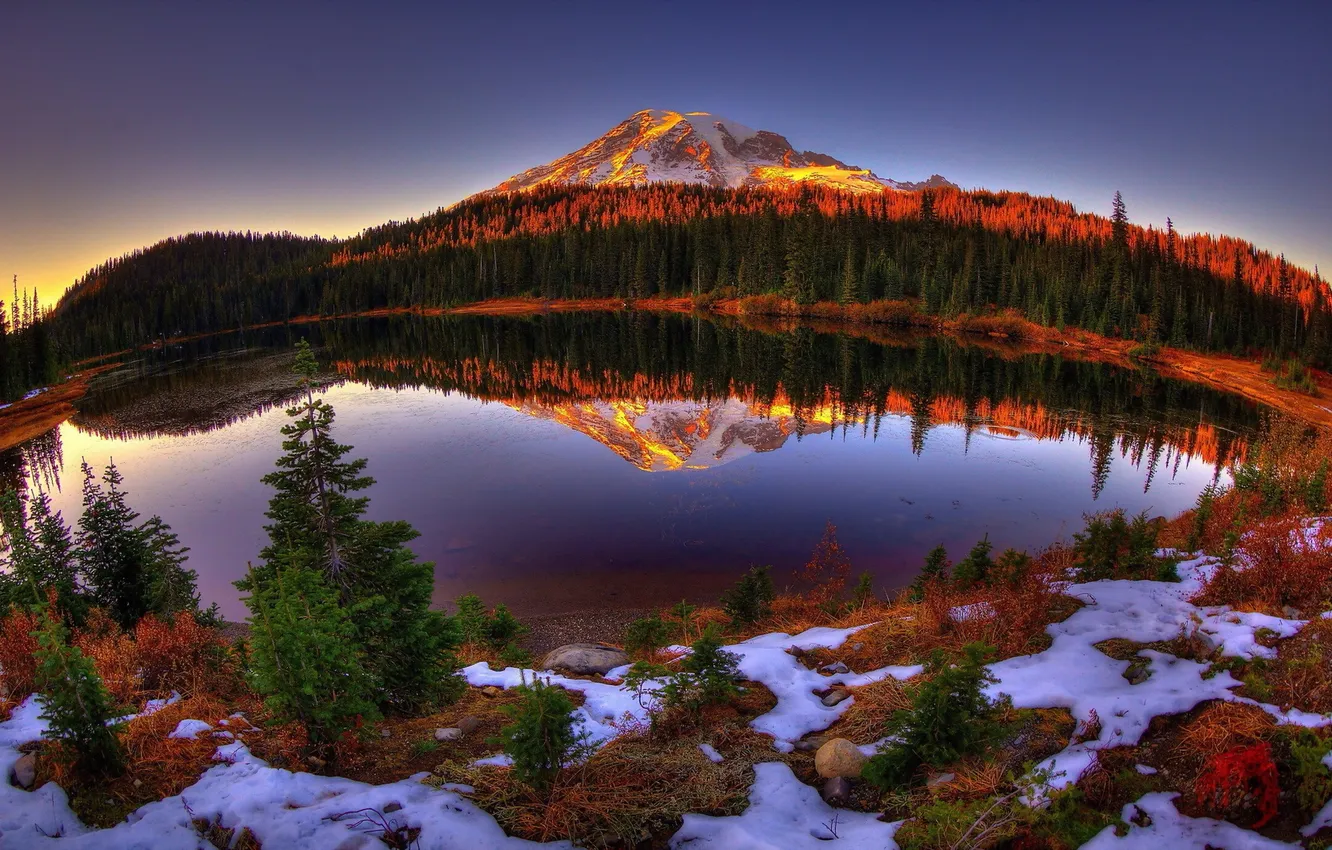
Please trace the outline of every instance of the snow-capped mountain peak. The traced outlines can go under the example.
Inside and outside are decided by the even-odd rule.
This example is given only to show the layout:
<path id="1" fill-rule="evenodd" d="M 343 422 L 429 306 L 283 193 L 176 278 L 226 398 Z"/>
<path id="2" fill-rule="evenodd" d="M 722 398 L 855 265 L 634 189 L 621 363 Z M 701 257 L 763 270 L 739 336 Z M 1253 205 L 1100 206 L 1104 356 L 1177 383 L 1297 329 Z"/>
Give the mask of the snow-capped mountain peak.
<path id="1" fill-rule="evenodd" d="M 887 188 L 907 191 L 952 184 L 937 175 L 922 183 L 907 183 L 879 177 L 867 169 L 849 165 L 829 155 L 795 149 L 784 136 L 765 130 L 756 130 L 726 118 L 709 113 L 644 110 L 634 114 L 591 143 L 548 164 L 527 170 L 498 185 L 494 191 L 520 191 L 542 185 L 642 185 L 658 182 L 678 182 L 731 188 L 811 182 L 857 192 L 879 192 Z"/>

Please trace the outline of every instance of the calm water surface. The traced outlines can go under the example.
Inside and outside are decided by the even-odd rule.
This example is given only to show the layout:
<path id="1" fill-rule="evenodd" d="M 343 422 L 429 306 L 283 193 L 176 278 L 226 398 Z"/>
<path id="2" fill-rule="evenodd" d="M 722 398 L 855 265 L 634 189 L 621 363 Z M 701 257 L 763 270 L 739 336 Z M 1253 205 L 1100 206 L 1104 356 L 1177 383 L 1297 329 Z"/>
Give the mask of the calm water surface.
<path id="1" fill-rule="evenodd" d="M 49 491 L 69 522 L 79 515 L 80 462 L 119 464 L 136 509 L 165 517 L 189 547 L 203 597 L 234 619 L 245 613 L 232 584 L 262 547 L 267 490 L 258 479 L 273 468 L 292 388 L 290 345 L 309 337 L 331 373 L 325 396 L 337 411 L 335 435 L 370 460 L 372 519 L 406 518 L 422 533 L 413 548 L 436 565 L 438 602 L 474 591 L 528 615 L 712 597 L 750 564 L 773 564 L 780 583 L 809 555 L 827 520 L 835 523 L 856 569 L 873 571 L 884 589 L 909 583 L 927 549 L 944 542 L 955 559 L 986 533 L 997 547 L 1039 548 L 1080 528 L 1083 513 L 1117 507 L 1169 516 L 1189 507 L 1226 461 L 1244 452 L 1259 411 L 1241 399 L 1131 371 L 924 336 L 865 341 L 829 333 L 762 331 L 688 318 L 629 314 L 506 319 L 471 317 L 347 321 L 220 337 L 145 355 L 100 379 L 74 419 L 2 458 L 8 475 Z"/>

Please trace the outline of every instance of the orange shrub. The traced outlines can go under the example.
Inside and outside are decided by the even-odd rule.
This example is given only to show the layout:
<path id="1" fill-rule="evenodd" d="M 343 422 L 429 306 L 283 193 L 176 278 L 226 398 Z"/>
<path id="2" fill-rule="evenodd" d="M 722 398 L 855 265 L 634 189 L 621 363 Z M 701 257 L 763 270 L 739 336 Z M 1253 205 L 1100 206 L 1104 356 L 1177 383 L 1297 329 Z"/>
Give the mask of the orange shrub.
<path id="1" fill-rule="evenodd" d="M 1195 600 L 1198 604 L 1239 606 L 1266 610 L 1279 614 L 1284 605 L 1304 609 L 1324 603 L 1332 591 L 1332 527 L 1325 526 L 1316 532 L 1306 529 L 1304 520 L 1299 515 L 1266 520 L 1255 527 L 1241 539 L 1242 554 L 1233 566 L 1220 567 Z"/>
<path id="2" fill-rule="evenodd" d="M 6 700 L 17 702 L 22 700 L 33 692 L 35 685 L 37 640 L 30 634 L 38 628 L 37 616 L 14 606 L 0 621 L 0 692 Z"/>
<path id="3" fill-rule="evenodd" d="M 112 696 L 119 704 L 135 704 L 142 692 L 134 641 L 101 609 L 93 608 L 83 627 L 74 632 L 72 643 L 86 656 L 93 660 L 97 673 Z"/>
<path id="4" fill-rule="evenodd" d="M 1270 745 L 1266 741 L 1232 749 L 1209 759 L 1195 784 L 1195 796 L 1198 804 L 1214 814 L 1224 816 L 1237 808 L 1244 814 L 1257 816 L 1250 826 L 1255 829 L 1260 828 L 1268 823 L 1276 816 L 1280 792 L 1277 768 L 1272 758 Z"/>
<path id="5" fill-rule="evenodd" d="M 145 690 L 160 697 L 174 691 L 187 695 L 202 692 L 210 683 L 215 693 L 218 674 L 226 672 L 227 646 L 214 629 L 201 625 L 190 614 L 182 612 L 167 623 L 152 615 L 145 616 L 137 625 L 135 631 L 137 658 Z"/>
<path id="6" fill-rule="evenodd" d="M 830 520 L 826 525 L 823 537 L 800 572 L 800 580 L 809 587 L 804 596 L 813 604 L 822 605 L 838 597 L 845 586 L 851 567 L 849 558 L 837 539 L 835 526 Z"/>

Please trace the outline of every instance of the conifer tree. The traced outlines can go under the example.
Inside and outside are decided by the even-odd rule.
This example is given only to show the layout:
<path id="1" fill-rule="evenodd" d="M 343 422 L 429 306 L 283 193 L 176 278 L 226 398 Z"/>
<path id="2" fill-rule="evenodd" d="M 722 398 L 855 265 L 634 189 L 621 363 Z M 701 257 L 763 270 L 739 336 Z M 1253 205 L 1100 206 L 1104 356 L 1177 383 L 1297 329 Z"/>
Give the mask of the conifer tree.
<path id="1" fill-rule="evenodd" d="M 923 600 L 927 586 L 932 582 L 944 580 L 947 576 L 950 565 L 945 547 L 941 544 L 931 550 L 927 555 L 924 564 L 920 573 L 909 588 L 908 599 L 913 602 L 919 602 Z"/>
<path id="2" fill-rule="evenodd" d="M 332 431 L 334 409 L 313 393 L 318 367 L 307 342 L 298 345 L 295 367 L 306 393 L 303 402 L 287 411 L 291 421 L 282 428 L 284 453 L 264 482 L 275 489 L 267 511 L 269 544 L 261 553 L 263 563 L 236 585 L 251 594 L 275 579 L 278 567 L 312 570 L 337 591 L 339 603 L 347 610 L 361 656 L 376 686 L 380 707 L 407 710 L 433 705 L 454 698 L 461 689 L 452 652 L 459 639 L 453 619 L 429 608 L 434 582 L 433 563 L 418 561 L 407 545 L 419 533 L 403 521 L 372 522 L 363 519 L 369 499 L 348 495 L 369 487 L 374 480 L 364 474 L 366 459 L 344 460 L 351 447 L 334 442 Z"/>
<path id="3" fill-rule="evenodd" d="M 987 581 L 994 566 L 993 562 L 990 556 L 993 546 L 986 535 L 982 540 L 977 542 L 967 556 L 953 568 L 953 578 L 959 588 L 970 588 Z"/>
<path id="4" fill-rule="evenodd" d="M 115 717 L 111 697 L 96 672 L 93 662 L 76 647 L 70 645 L 66 628 L 48 608 L 40 612 L 40 627 L 35 635 L 38 640 L 36 686 L 43 696 L 42 718 L 48 725 L 48 737 L 63 741 L 73 749 L 77 767 L 87 773 L 108 776 L 119 774 L 124 770 L 124 752 L 114 730 L 106 724 Z"/>
<path id="5" fill-rule="evenodd" d="M 276 716 L 302 723 L 315 746 L 329 746 L 359 718 L 373 719 L 378 715 L 373 698 L 374 682 L 365 670 L 356 632 L 346 609 L 340 606 L 337 591 L 326 584 L 319 573 L 305 566 L 278 566 L 267 581 L 254 581 L 246 603 L 251 612 L 250 675 L 255 688 L 265 696 L 266 705 Z"/>
<path id="6" fill-rule="evenodd" d="M 49 497 L 44 492 L 31 502 L 13 489 L 0 496 L 0 520 L 5 530 L 5 557 L 1 562 L 6 568 L 0 575 L 0 608 L 16 603 L 31 604 L 54 592 L 57 608 L 73 622 L 81 621 L 86 608 L 78 573 L 79 568 L 69 530 L 60 513 L 51 511 Z"/>
<path id="7" fill-rule="evenodd" d="M 125 492 L 121 489 L 122 477 L 113 462 L 108 465 L 99 483 L 91 466 L 85 461 L 82 466 L 84 476 L 83 495 L 84 512 L 79 522 L 78 543 L 80 563 L 97 601 L 123 629 L 129 630 L 150 610 L 151 592 L 151 573 L 148 551 L 135 525 L 138 515 L 127 505 Z"/>

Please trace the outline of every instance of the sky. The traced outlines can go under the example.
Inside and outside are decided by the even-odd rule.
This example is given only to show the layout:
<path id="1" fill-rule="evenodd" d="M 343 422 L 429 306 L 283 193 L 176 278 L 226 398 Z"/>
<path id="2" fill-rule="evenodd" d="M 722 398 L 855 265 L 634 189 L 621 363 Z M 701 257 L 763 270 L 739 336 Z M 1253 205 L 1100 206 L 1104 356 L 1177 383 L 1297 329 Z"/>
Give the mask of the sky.
<path id="1" fill-rule="evenodd" d="M 728 3 L 278 2 L 225 4 L 6 0 L 0 19 L 0 274 L 39 289 L 46 304 L 94 264 L 173 235 L 200 230 L 247 230 L 347 236 L 369 226 L 424 214 L 579 147 L 641 108 L 705 111 L 785 135 L 797 148 L 821 151 L 895 179 L 912 180 L 939 173 L 963 186 L 1049 194 L 1104 214 L 1119 189 L 1135 222 L 1242 236 L 1303 266 L 1332 270 L 1332 93 L 1332 2 L 1103 3 L 962 2 L 832 4 Z"/>

